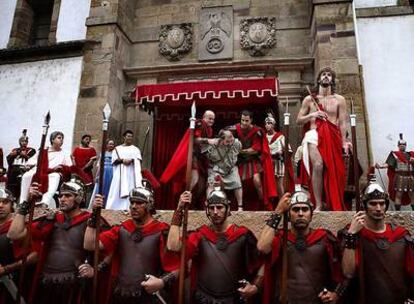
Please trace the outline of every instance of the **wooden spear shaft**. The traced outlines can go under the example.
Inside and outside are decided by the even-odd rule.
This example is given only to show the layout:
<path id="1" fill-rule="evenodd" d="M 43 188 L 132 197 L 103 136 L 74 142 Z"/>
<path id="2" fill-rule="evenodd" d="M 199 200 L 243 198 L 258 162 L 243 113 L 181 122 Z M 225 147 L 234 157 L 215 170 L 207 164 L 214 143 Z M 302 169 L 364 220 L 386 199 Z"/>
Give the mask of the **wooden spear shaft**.
<path id="1" fill-rule="evenodd" d="M 186 259 L 186 250 L 188 231 L 188 211 L 189 207 L 187 203 L 184 208 L 183 220 L 182 231 L 182 239 L 180 260 L 179 281 L 179 304 L 184 304 L 185 286 Z M 191 191 L 192 169 L 193 148 L 194 140 L 195 116 L 196 111 L 195 102 L 193 102 L 192 106 L 190 122 L 189 135 L 189 141 L 187 157 L 186 170 L 186 184 L 185 191 Z"/>
<path id="2" fill-rule="evenodd" d="M 352 97 L 351 100 L 351 108 L 350 121 L 352 138 L 353 152 L 353 160 L 354 180 L 355 192 L 356 212 L 363 210 L 361 203 L 360 191 L 359 184 L 359 177 L 358 154 L 357 149 L 356 126 L 356 115 L 354 112 L 354 105 Z M 358 270 L 359 282 L 359 304 L 365 304 L 365 291 L 364 272 L 363 253 L 362 244 L 360 244 L 359 249 L 360 261 Z"/>
<path id="3" fill-rule="evenodd" d="M 19 288 L 18 290 L 16 299 L 17 303 L 21 303 L 22 299 L 20 295 L 24 285 L 24 280 L 26 267 L 28 254 L 32 239 L 32 226 L 34 214 L 35 204 L 35 200 L 31 200 L 30 203 L 28 220 L 27 229 L 27 236 L 23 246 L 22 266 L 20 270 Z M 46 143 L 46 139 L 49 127 L 50 120 L 51 118 L 49 110 L 45 117 L 44 122 L 42 134 L 37 163 L 36 170 L 33 181 L 40 182 L 40 177 L 43 160 L 43 156 L 45 152 L 44 148 Z"/>
<path id="4" fill-rule="evenodd" d="M 283 227 L 282 250 L 282 269 L 281 292 L 281 304 L 287 304 L 287 290 L 288 268 L 288 255 L 287 251 L 288 229 L 288 212 L 285 212 L 283 218 Z M 285 138 L 284 153 L 284 164 L 285 162 L 284 171 L 284 188 L 285 194 L 288 190 L 289 182 L 289 177 L 287 171 L 288 161 L 290 161 L 289 152 L 289 134 L 290 114 L 288 111 L 288 99 L 286 102 L 286 111 L 284 114 L 284 134 Z"/>

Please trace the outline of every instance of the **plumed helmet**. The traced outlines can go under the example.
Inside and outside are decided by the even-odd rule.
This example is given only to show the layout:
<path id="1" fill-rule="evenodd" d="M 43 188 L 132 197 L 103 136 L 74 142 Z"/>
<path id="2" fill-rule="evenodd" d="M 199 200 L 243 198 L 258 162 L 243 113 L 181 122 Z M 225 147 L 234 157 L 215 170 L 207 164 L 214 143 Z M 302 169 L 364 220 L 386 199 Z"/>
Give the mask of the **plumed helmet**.
<path id="1" fill-rule="evenodd" d="M 399 133 L 399 136 L 398 145 L 406 145 L 407 143 L 403 138 L 403 133 Z"/>
<path id="2" fill-rule="evenodd" d="M 291 199 L 290 209 L 296 205 L 300 204 L 304 204 L 308 205 L 312 213 L 313 213 L 314 206 L 313 205 L 310 199 L 309 193 L 302 189 L 300 185 L 295 185 L 295 192 L 292 194 Z"/>
<path id="3" fill-rule="evenodd" d="M 267 113 L 267 117 L 265 119 L 265 123 L 268 123 L 274 125 L 276 124 L 276 121 L 272 113 Z"/>
<path id="4" fill-rule="evenodd" d="M 154 203 L 154 192 L 152 187 L 148 180 L 144 179 L 142 181 L 142 186 L 141 186 L 134 188 L 130 191 L 129 198 L 130 201 L 138 201 L 145 202 L 148 210 L 149 210 L 151 214 L 155 214 L 156 213 Z"/>
<path id="5" fill-rule="evenodd" d="M 6 189 L 0 188 L 0 199 L 7 200 L 11 201 L 13 203 L 15 202 L 15 198 L 12 193 L 8 190 Z"/>
<path id="6" fill-rule="evenodd" d="M 222 204 L 229 205 L 229 201 L 226 194 L 222 189 L 221 184 L 221 180 L 220 176 L 216 176 L 215 178 L 213 190 L 208 193 L 206 201 L 206 207 L 210 204 Z"/>
<path id="7" fill-rule="evenodd" d="M 79 204 L 80 204 L 85 201 L 85 187 L 83 183 L 83 182 L 76 178 L 72 178 L 71 180 L 62 184 L 60 188 L 60 194 L 69 193 L 70 193 L 76 196 L 75 201 Z"/>
<path id="8" fill-rule="evenodd" d="M 22 134 L 19 139 L 19 143 L 21 143 L 23 141 L 28 141 L 29 139 L 27 135 L 27 129 L 23 129 Z"/>
<path id="9" fill-rule="evenodd" d="M 389 197 L 387 192 L 376 182 L 376 178 L 375 174 L 370 174 L 368 184 L 363 191 L 361 199 L 363 204 L 366 209 L 367 207 L 367 203 L 371 200 L 385 200 L 386 208 L 387 210 L 389 206 Z"/>

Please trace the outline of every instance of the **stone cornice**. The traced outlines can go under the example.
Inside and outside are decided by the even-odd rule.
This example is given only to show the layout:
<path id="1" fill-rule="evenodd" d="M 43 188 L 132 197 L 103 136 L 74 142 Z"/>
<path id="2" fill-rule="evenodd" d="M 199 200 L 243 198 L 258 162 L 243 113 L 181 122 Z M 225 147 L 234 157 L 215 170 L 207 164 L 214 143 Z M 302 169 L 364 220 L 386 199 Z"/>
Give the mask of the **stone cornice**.
<path id="1" fill-rule="evenodd" d="M 396 16 L 413 15 L 414 13 L 414 8 L 410 6 L 389 6 L 385 7 L 362 8 L 360 8 L 356 9 L 356 14 L 357 18 L 366 18 L 385 17 Z"/>
<path id="2" fill-rule="evenodd" d="M 217 62 L 199 63 L 192 63 L 168 65 L 148 66 L 126 67 L 124 68 L 124 72 L 128 77 L 135 78 L 155 77 L 159 76 L 178 75 L 187 75 L 203 73 L 222 73 L 248 71 L 266 71 L 270 69 L 277 71 L 284 70 L 303 70 L 312 66 L 314 59 L 311 57 L 301 57 L 299 58 L 291 58 L 269 59 L 249 61 Z"/>
<path id="3" fill-rule="evenodd" d="M 84 47 L 87 41 L 83 40 L 77 41 L 64 42 L 55 44 L 48 46 L 32 46 L 16 48 L 8 48 L 0 50 L 0 64 L 6 64 L 37 61 L 73 57 L 82 56 Z"/>

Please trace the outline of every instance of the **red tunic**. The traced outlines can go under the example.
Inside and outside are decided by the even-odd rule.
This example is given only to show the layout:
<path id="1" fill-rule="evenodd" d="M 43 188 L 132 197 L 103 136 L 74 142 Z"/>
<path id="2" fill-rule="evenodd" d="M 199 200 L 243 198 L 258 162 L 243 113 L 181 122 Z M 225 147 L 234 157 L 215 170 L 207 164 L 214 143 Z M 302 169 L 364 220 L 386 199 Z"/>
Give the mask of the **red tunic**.
<path id="1" fill-rule="evenodd" d="M 86 147 L 88 148 L 80 147 L 76 147 L 73 152 L 72 155 L 74 158 L 76 165 L 77 170 L 83 173 L 81 177 L 86 186 L 93 183 L 93 175 L 92 170 L 93 166 L 87 167 L 89 168 L 84 168 L 86 164 L 90 161 L 91 158 L 96 156 L 97 155 L 96 150 L 92 147 Z"/>

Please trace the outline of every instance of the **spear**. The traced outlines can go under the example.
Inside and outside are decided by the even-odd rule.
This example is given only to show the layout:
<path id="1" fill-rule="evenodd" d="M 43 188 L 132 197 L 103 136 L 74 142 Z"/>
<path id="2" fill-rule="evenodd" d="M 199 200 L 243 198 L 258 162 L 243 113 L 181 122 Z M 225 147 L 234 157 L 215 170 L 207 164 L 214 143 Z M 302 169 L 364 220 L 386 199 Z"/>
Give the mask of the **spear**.
<path id="1" fill-rule="evenodd" d="M 356 210 L 359 211 L 361 210 L 361 204 L 359 192 L 360 192 L 359 185 L 359 176 L 358 155 L 357 147 L 356 128 L 356 115 L 354 112 L 354 105 L 352 97 L 351 100 L 351 108 L 350 121 L 351 129 L 352 141 L 353 149 L 352 147 L 353 159 L 353 167 L 354 175 L 355 189 L 356 197 L 355 195 L 356 206 Z"/>
<path id="2" fill-rule="evenodd" d="M 281 292 L 281 304 L 287 304 L 287 290 L 288 268 L 288 256 L 287 251 L 288 229 L 288 212 L 285 212 L 283 218 L 283 227 L 282 250 L 282 269 Z M 290 161 L 289 152 L 289 132 L 290 118 L 290 114 L 288 110 L 288 104 L 289 102 L 287 98 L 286 103 L 286 110 L 284 114 L 284 134 L 285 138 L 284 159 L 285 163 L 284 184 L 284 188 L 286 194 L 289 188 L 289 178 L 287 172 L 288 161 Z"/>
<path id="3" fill-rule="evenodd" d="M 111 109 L 108 103 L 104 106 L 103 113 L 102 138 L 101 146 L 100 169 L 99 173 L 98 194 L 103 195 L 104 163 L 106 148 L 107 135 L 108 131 L 109 119 L 111 113 Z M 99 259 L 99 240 L 100 228 L 101 212 L 101 208 L 97 208 L 93 211 L 96 212 L 96 224 L 95 235 L 94 258 L 94 269 L 93 286 L 92 303 L 97 304 L 98 271 Z"/>
<path id="4" fill-rule="evenodd" d="M 351 96 L 351 108 L 350 121 L 352 138 L 353 150 L 353 163 L 354 177 L 355 189 L 356 197 L 355 195 L 356 208 L 356 212 L 362 210 L 359 185 L 359 171 L 357 150 L 356 127 L 356 115 L 354 112 L 354 104 Z M 359 251 L 360 257 L 360 263 L 358 271 L 359 281 L 359 304 L 365 304 L 365 297 L 364 266 L 363 259 L 364 257 L 362 245 L 360 245 Z"/>
<path id="5" fill-rule="evenodd" d="M 186 263 L 186 248 L 187 240 L 188 212 L 188 204 L 186 204 L 184 208 L 183 220 L 182 231 L 182 240 L 180 261 L 179 284 L 179 304 L 184 304 L 184 286 Z M 191 114 L 189 130 L 189 141 L 187 157 L 186 170 L 186 182 L 185 191 L 191 191 L 192 167 L 193 146 L 194 142 L 194 131 L 195 127 L 196 107 L 195 102 L 193 102 L 191 108 Z"/>
<path id="6" fill-rule="evenodd" d="M 31 243 L 32 235 L 32 226 L 34 214 L 35 205 L 36 201 L 32 199 L 29 203 L 30 204 L 29 209 L 29 214 L 27 228 L 27 238 L 24 244 L 22 260 L 22 266 L 20 272 L 19 286 L 17 298 L 20 304 L 22 300 L 19 294 L 22 289 L 23 289 L 25 272 L 26 269 L 27 259 L 29 252 L 29 247 Z M 51 117 L 49 110 L 45 116 L 43 125 L 42 134 L 37 163 L 36 170 L 33 181 L 40 183 L 40 178 L 43 161 L 44 153 L 46 153 L 44 147 L 45 147 L 46 139 L 49 127 Z"/>

